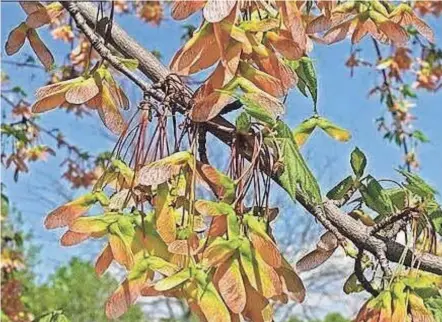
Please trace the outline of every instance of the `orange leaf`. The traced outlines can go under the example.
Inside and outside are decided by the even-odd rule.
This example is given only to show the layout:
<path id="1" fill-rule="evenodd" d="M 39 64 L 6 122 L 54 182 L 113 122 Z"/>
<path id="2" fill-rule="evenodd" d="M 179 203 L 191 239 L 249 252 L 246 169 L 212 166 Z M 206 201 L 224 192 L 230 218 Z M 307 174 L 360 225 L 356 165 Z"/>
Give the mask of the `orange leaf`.
<path id="1" fill-rule="evenodd" d="M 21 23 L 20 25 L 15 28 L 9 33 L 7 41 L 5 47 L 6 54 L 10 56 L 18 52 L 24 44 L 26 37 L 28 29 L 28 27 L 25 23 Z"/>
<path id="2" fill-rule="evenodd" d="M 132 252 L 130 248 L 120 237 L 110 233 L 109 238 L 109 243 L 112 250 L 112 253 L 115 260 L 119 263 L 124 266 L 129 270 L 133 267 L 134 263 L 134 257 Z"/>
<path id="3" fill-rule="evenodd" d="M 110 319 L 115 319 L 119 317 L 125 313 L 136 301 L 140 295 L 140 290 L 145 282 L 145 278 L 138 278 L 140 279 L 130 280 L 126 279 L 108 299 L 106 302 L 105 307 L 106 316 Z"/>
<path id="4" fill-rule="evenodd" d="M 54 63 L 54 58 L 52 54 L 40 38 L 37 33 L 34 29 L 28 29 L 27 34 L 28 39 L 30 44 L 32 48 L 43 65 L 47 70 L 51 69 Z"/>
<path id="5" fill-rule="evenodd" d="M 63 10 L 63 6 L 58 3 L 52 3 L 44 7 L 40 7 L 35 11 L 29 14 L 26 20 L 27 25 L 32 28 L 38 28 L 44 25 L 51 23 L 51 21 L 55 19 L 62 14 Z"/>
<path id="6" fill-rule="evenodd" d="M 63 89 L 57 92 L 56 92 L 37 100 L 32 106 L 32 112 L 35 113 L 40 113 L 48 111 L 53 109 L 59 106 L 64 104 L 66 102 L 65 95 L 66 89 Z"/>
<path id="7" fill-rule="evenodd" d="M 156 228 L 163 241 L 168 244 L 172 242 L 176 239 L 176 233 L 175 210 L 171 204 L 172 201 L 169 192 L 167 184 L 163 183 L 158 186 L 158 196 L 159 202 L 155 206 L 155 212 Z"/>
<path id="8" fill-rule="evenodd" d="M 114 259 L 112 251 L 110 244 L 107 244 L 98 257 L 95 264 L 95 271 L 98 276 L 101 276 L 108 268 Z"/>
<path id="9" fill-rule="evenodd" d="M 242 62 L 241 61 L 240 66 L 241 75 L 252 82 L 259 88 L 269 94 L 276 97 L 283 96 L 285 93 L 285 89 L 280 80 L 268 74 L 257 69 L 246 63 Z"/>
<path id="10" fill-rule="evenodd" d="M 218 92 L 213 92 L 203 99 L 196 101 L 192 108 L 190 115 L 191 119 L 195 122 L 205 122 L 210 120 L 216 117 L 222 110 L 227 104 L 231 103 L 234 99 L 233 97 L 227 94 Z"/>
<path id="11" fill-rule="evenodd" d="M 269 238 L 265 238 L 255 233 L 251 233 L 250 235 L 252 243 L 254 247 L 258 252 L 266 263 L 273 267 L 277 268 L 281 266 L 281 255 L 278 250 L 276 244 Z"/>
<path id="12" fill-rule="evenodd" d="M 277 272 L 280 276 L 284 292 L 288 294 L 292 300 L 294 300 L 301 304 L 304 300 L 306 291 L 302 281 L 298 275 L 293 269 L 287 261 L 284 259 L 281 267 L 277 269 Z"/>
<path id="13" fill-rule="evenodd" d="M 279 34 L 271 31 L 266 33 L 266 38 L 269 42 L 275 49 L 277 51 L 286 58 L 291 60 L 295 60 L 299 59 L 303 56 L 305 49 L 300 47 L 299 44 L 292 40 L 291 35 L 288 31 L 284 30 L 280 30 Z"/>
<path id="14" fill-rule="evenodd" d="M 241 313 L 244 309 L 246 304 L 246 293 L 245 288 L 240 270 L 239 260 L 233 257 L 221 264 L 217 269 L 213 277 L 214 282 L 218 287 L 219 291 L 221 295 L 228 307 L 232 312 L 237 314 Z"/>
<path id="15" fill-rule="evenodd" d="M 194 13 L 198 11 L 204 7 L 205 3 L 204 1 L 198 1 L 200 0 L 195 1 L 183 0 L 175 0 L 172 5 L 171 11 L 171 15 L 173 19 L 178 20 L 183 20 L 187 18 Z"/>
<path id="16" fill-rule="evenodd" d="M 261 294 L 252 287 L 249 282 L 245 281 L 244 282 L 246 292 L 246 296 L 247 300 L 245 308 L 242 315 L 249 320 L 255 322 L 268 322 L 273 321 L 273 311 L 271 305 L 267 299 Z"/>
<path id="17" fill-rule="evenodd" d="M 222 217 L 214 217 L 211 224 L 208 232 L 208 236 L 215 237 L 221 236 L 225 234 L 227 230 L 227 220 L 225 216 L 220 216 Z"/>
<path id="18" fill-rule="evenodd" d="M 387 20 L 378 24 L 378 28 L 391 40 L 393 44 L 399 47 L 405 46 L 408 40 L 408 34 L 402 27 L 395 23 Z"/>
<path id="19" fill-rule="evenodd" d="M 332 44 L 340 41 L 344 39 L 350 32 L 351 34 L 351 28 L 353 29 L 358 20 L 354 19 L 353 20 L 349 20 L 342 23 L 332 28 L 326 32 L 322 40 L 326 43 L 328 44 Z"/>
<path id="20" fill-rule="evenodd" d="M 52 229 L 61 227 L 69 225 L 77 218 L 81 216 L 87 212 L 89 208 L 89 206 L 82 205 L 81 203 L 76 203 L 75 201 L 66 204 L 57 208 L 51 212 L 49 214 L 46 218 L 44 224 L 47 229 Z"/>
<path id="21" fill-rule="evenodd" d="M 103 82 L 103 85 L 101 91 L 101 95 L 97 95 L 95 98 L 101 100 L 97 107 L 98 113 L 104 124 L 111 132 L 117 135 L 121 134 L 125 130 L 126 126 L 125 122 L 109 90 L 107 82 Z"/>
<path id="22" fill-rule="evenodd" d="M 230 15 L 231 11 L 232 11 L 236 4 L 236 0 L 225 0 L 221 1 L 215 0 L 208 0 L 203 10 L 203 15 L 206 20 L 211 23 L 216 23 L 221 21 Z"/>
<path id="23" fill-rule="evenodd" d="M 257 54 L 254 54 L 254 60 L 262 71 L 280 80 L 283 86 L 285 91 L 295 86 L 297 82 L 297 78 L 296 73 L 292 70 L 278 58 L 273 50 L 267 49 L 267 56 L 261 56 Z"/>
<path id="24" fill-rule="evenodd" d="M 72 86 L 65 94 L 65 98 L 68 103 L 75 104 L 83 104 L 85 103 L 94 97 L 99 93 L 99 88 L 96 83 L 95 79 L 92 77 L 90 77 Z"/>
<path id="25" fill-rule="evenodd" d="M 79 233 L 69 230 L 62 235 L 60 242 L 62 246 L 71 246 L 76 245 L 88 239 L 91 236 L 88 234 Z"/>

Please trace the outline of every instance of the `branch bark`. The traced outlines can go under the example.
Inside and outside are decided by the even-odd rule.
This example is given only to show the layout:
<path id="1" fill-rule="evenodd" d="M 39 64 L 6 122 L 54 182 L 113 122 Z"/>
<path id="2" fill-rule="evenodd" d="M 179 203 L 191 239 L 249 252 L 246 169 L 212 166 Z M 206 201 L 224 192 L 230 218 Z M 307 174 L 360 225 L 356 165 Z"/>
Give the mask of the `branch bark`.
<path id="1" fill-rule="evenodd" d="M 357 246 L 370 252 L 375 255 L 383 253 L 387 259 L 393 262 L 399 262 L 404 251 L 405 257 L 404 265 L 411 266 L 413 258 L 418 258 L 419 268 L 422 270 L 442 275 L 442 258 L 428 253 L 419 254 L 394 241 L 378 235 L 372 235 L 370 230 L 361 223 L 352 218 L 338 208 L 335 203 L 326 198 L 322 206 L 310 203 L 306 197 L 301 194 L 297 194 L 296 199 L 304 208 L 324 224 L 331 223 L 337 230 L 341 234 L 350 240 Z M 171 71 L 160 62 L 147 50 L 140 45 L 114 22 L 109 41 L 122 54 L 128 58 L 133 58 L 139 60 L 139 70 L 153 82 L 158 82 L 170 75 Z M 235 127 L 223 117 L 219 116 L 208 122 L 204 123 L 205 128 L 224 143 L 230 144 L 235 132 Z M 97 8 L 89 2 L 74 2 L 90 27 L 94 27 Z M 100 20 L 97 31 L 103 38 L 105 35 L 105 29 Z M 250 159 L 252 154 L 250 149 L 245 148 L 242 152 L 244 156 Z M 68 6 L 69 2 L 63 2 L 64 7 Z M 267 173 L 271 174 L 271 169 L 265 169 Z M 278 178 L 274 177 L 274 181 L 279 184 Z"/>

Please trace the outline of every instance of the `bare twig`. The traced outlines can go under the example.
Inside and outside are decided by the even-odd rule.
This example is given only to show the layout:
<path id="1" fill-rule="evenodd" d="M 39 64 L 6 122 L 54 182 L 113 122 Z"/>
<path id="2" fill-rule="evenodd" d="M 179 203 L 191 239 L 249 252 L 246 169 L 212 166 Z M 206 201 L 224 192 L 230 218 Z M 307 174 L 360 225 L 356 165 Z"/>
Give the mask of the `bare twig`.
<path id="1" fill-rule="evenodd" d="M 365 278 L 362 267 L 363 252 L 362 248 L 361 250 L 360 248 L 355 261 L 354 270 L 355 274 L 358 280 L 361 284 L 364 289 L 368 292 L 374 296 L 376 296 L 380 293 L 378 291 L 374 289 L 370 282 Z"/>

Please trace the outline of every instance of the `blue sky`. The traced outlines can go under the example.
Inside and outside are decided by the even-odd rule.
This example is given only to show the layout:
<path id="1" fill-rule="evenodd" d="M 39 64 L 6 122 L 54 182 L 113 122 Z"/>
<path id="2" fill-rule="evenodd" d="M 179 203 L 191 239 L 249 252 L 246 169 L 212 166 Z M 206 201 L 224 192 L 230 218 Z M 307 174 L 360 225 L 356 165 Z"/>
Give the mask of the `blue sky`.
<path id="1" fill-rule="evenodd" d="M 385 107 L 381 105 L 376 97 L 367 98 L 368 92 L 379 80 L 379 74 L 365 68 L 356 69 L 354 77 L 350 78 L 350 70 L 343 65 L 350 52 L 350 45 L 348 40 L 332 46 L 316 46 L 311 55 L 316 64 L 319 86 L 319 110 L 322 115 L 350 130 L 353 139 L 344 144 L 331 140 L 322 133 L 316 132 L 303 149 L 310 161 L 315 174 L 319 175 L 322 188 L 324 192 L 350 173 L 349 156 L 355 145 L 364 151 L 368 158 L 368 171 L 377 178 L 399 178 L 394 170 L 402 161 L 402 153 L 400 149 L 384 140 L 376 128 L 374 119 L 387 113 Z M 40 251 L 44 258 L 38 268 L 42 278 L 55 267 L 69 260 L 72 256 L 87 253 L 87 258 L 94 258 L 99 246 L 95 243 L 73 248 L 63 248 L 58 245 L 58 238 L 62 232 L 45 231 L 42 223 L 47 212 L 65 200 L 58 191 L 68 192 L 72 196 L 82 192 L 69 190 L 60 178 L 61 174 L 58 166 L 61 161 L 61 157 L 53 157 L 46 163 L 34 163 L 29 174 L 22 175 L 18 183 L 13 183 L 11 174 L 2 168 L 2 179 L 6 185 L 11 200 L 22 213 L 26 228 L 32 231 L 41 247 Z M 422 91 L 418 93 L 419 98 L 414 113 L 418 118 L 415 125 L 424 131 L 432 142 L 419 147 L 419 156 L 421 163 L 420 174 L 436 187 L 442 187 L 442 133 L 440 126 L 442 115 L 440 94 L 433 94 Z M 60 128 L 69 141 L 88 151 L 104 151 L 112 148 L 115 139 L 108 135 L 103 135 L 106 131 L 96 115 L 90 118 L 78 119 L 61 111 L 54 111 L 43 115 L 41 119 L 46 128 Z M 159 50 L 163 56 L 163 62 L 168 63 L 175 52 L 181 45 L 182 23 L 171 21 L 164 21 L 159 28 L 141 22 L 133 16 L 118 17 L 117 21 L 144 46 L 151 50 Z M 32 93 L 46 82 L 44 73 L 34 70 L 3 64 L 3 68 L 13 82 L 21 85 L 29 94 L 28 99 L 32 102 Z M 293 127 L 312 114 L 312 103 L 294 89 L 287 102 L 287 113 L 284 120 Z M 4 59 L 4 44 L 9 31 L 26 17 L 17 4 L 1 2 L 1 22 L 2 55 Z M 62 62 L 68 46 L 52 39 L 43 29 L 40 35 L 55 55 L 57 64 Z M 284 203 L 284 211 L 276 229 L 284 230 L 284 220 L 295 220 L 301 211 L 289 203 Z M 360 45 L 363 57 L 373 57 L 374 51 L 370 40 L 365 38 Z M 123 86 L 131 97 L 139 98 L 138 89 L 123 79 Z M 437 44 L 441 44 L 442 30 L 440 22 L 430 21 L 436 33 Z M 31 51 L 26 44 L 18 55 L 6 59 L 20 61 Z M 215 152 L 217 145 L 209 147 L 209 151 Z"/>

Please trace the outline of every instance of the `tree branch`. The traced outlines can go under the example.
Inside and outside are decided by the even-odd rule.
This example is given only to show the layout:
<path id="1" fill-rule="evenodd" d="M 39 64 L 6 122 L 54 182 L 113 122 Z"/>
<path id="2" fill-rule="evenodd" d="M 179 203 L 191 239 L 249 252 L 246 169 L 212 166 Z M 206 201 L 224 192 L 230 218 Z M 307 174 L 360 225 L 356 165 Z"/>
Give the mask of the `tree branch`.
<path id="1" fill-rule="evenodd" d="M 413 257 L 419 257 L 420 269 L 442 275 L 442 258 L 428 253 L 419 254 L 394 241 L 381 236 L 371 234 L 369 229 L 343 212 L 330 200 L 326 198 L 322 206 L 312 204 L 306 197 L 301 194 L 297 194 L 296 199 L 302 206 L 314 216 L 319 219 L 324 218 L 336 228 L 338 232 L 353 242 L 357 247 L 365 249 L 375 255 L 383 252 L 388 260 L 395 262 L 399 262 L 405 251 L 405 260 L 403 264 L 407 266 L 411 266 Z M 139 62 L 139 70 L 153 82 L 158 82 L 163 80 L 172 73 L 168 68 L 163 65 L 148 51 L 139 44 L 115 23 L 111 31 L 111 35 L 109 42 L 126 57 L 131 58 L 136 58 Z M 233 136 L 235 135 L 235 127 L 223 117 L 219 116 L 204 124 L 205 128 L 224 143 L 230 144 Z M 92 4 L 84 2 L 74 2 L 89 26 L 94 27 L 97 8 Z M 246 148 L 240 152 L 247 158 L 251 158 L 252 153 L 251 147 Z M 102 37 L 105 36 L 105 29 L 99 26 L 102 22 L 99 21 L 97 31 Z M 267 174 L 271 175 L 271 169 L 263 169 Z M 273 177 L 274 181 L 280 185 L 278 178 Z M 62 4 L 66 7 L 69 3 L 67 2 Z"/>

